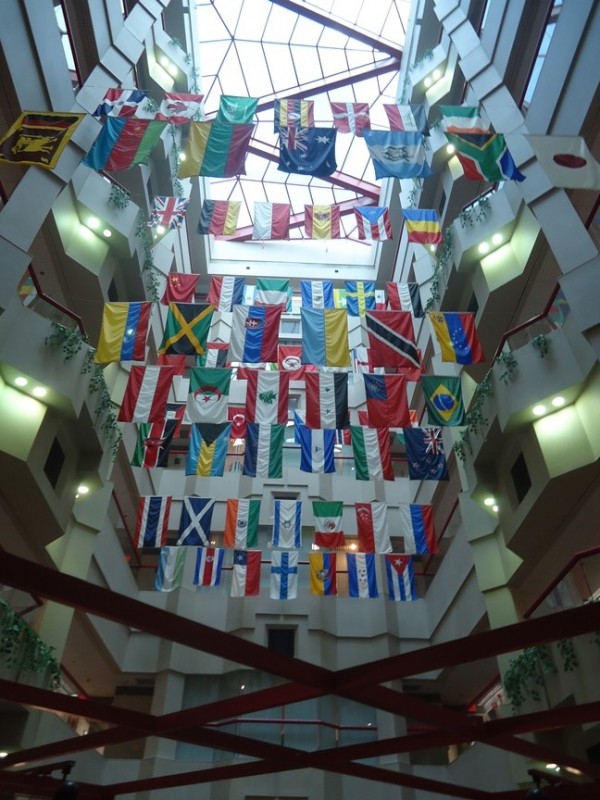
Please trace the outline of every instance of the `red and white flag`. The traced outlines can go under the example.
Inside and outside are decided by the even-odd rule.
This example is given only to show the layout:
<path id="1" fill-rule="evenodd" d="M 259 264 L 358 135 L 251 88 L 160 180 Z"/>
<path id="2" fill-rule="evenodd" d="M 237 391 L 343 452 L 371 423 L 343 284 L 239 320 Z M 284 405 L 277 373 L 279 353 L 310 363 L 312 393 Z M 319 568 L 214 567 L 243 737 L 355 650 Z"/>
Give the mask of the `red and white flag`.
<path id="1" fill-rule="evenodd" d="M 382 241 L 388 240 L 393 238 L 393 233 L 388 207 L 368 206 L 356 206 L 354 209 L 359 240 Z"/>
<path id="2" fill-rule="evenodd" d="M 348 400 L 348 373 L 318 372 L 313 372 L 305 375 L 306 389 L 306 426 L 311 429 L 344 429 L 349 423 Z"/>
<path id="3" fill-rule="evenodd" d="M 164 366 L 132 366 L 122 403 L 117 420 L 123 422 L 162 422 L 165 418 L 168 396 L 176 370 L 172 367 Z"/>
<path id="4" fill-rule="evenodd" d="M 161 102 L 160 108 L 156 115 L 156 120 L 167 120 L 172 124 L 184 124 L 195 118 L 201 118 L 203 95 L 184 93 L 165 93 Z"/>
<path id="5" fill-rule="evenodd" d="M 289 232 L 291 205 L 283 203 L 255 202 L 254 207 L 253 230 L 252 238 L 255 240 L 285 240 L 289 239 Z"/>
<path id="6" fill-rule="evenodd" d="M 194 274 L 170 273 L 167 277 L 167 282 L 163 296 L 160 302 L 164 305 L 169 305 L 169 303 L 195 303 L 195 291 L 200 275 Z"/>
<path id="7" fill-rule="evenodd" d="M 255 596 L 259 594 L 260 587 L 261 551 L 234 550 L 234 558 L 230 596 L 232 597 Z"/>
<path id="8" fill-rule="evenodd" d="M 152 203 L 151 212 L 148 224 L 149 227 L 156 227 L 161 226 L 168 230 L 180 228 L 182 226 L 189 200 L 184 198 L 165 196 L 154 196 Z"/>
<path id="9" fill-rule="evenodd" d="M 197 553 L 193 585 L 208 586 L 216 586 L 220 584 L 225 551 L 223 548 L 203 547 L 198 547 Z"/>
<path id="10" fill-rule="evenodd" d="M 253 370 L 248 373 L 247 384 L 245 414 L 247 422 L 265 424 L 287 424 L 288 419 L 289 373 L 277 371 Z"/>
<path id="11" fill-rule="evenodd" d="M 370 128 L 369 104 L 365 103 L 353 103 L 331 102 L 330 104 L 335 128 L 341 133 L 352 133 L 357 136 L 362 136 L 362 131 Z"/>
<path id="12" fill-rule="evenodd" d="M 375 366 L 407 368 L 415 367 L 420 369 L 421 365 L 419 353 L 416 346 L 412 315 L 406 311 L 366 311 L 365 320 L 368 337 L 371 362 Z"/>
<path id="13" fill-rule="evenodd" d="M 392 553 L 392 547 L 389 532 L 387 506 L 386 502 L 373 502 L 355 503 L 358 535 L 358 551 L 368 553 Z"/>
<path id="14" fill-rule="evenodd" d="M 243 406 L 234 406 L 230 405 L 228 408 L 228 420 L 232 422 L 232 425 L 230 435 L 232 439 L 245 439 L 246 435 L 246 423 L 245 410 Z"/>

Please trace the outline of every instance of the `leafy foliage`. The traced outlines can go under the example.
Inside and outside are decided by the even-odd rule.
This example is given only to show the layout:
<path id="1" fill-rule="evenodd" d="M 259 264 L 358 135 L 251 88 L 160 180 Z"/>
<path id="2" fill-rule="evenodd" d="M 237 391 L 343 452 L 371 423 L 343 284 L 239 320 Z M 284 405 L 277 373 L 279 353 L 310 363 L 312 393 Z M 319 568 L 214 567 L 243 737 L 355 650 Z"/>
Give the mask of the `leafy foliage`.
<path id="1" fill-rule="evenodd" d="M 131 200 L 130 195 L 124 188 L 116 184 L 112 183 L 108 200 L 108 204 L 119 210 L 127 208 Z"/>
<path id="2" fill-rule="evenodd" d="M 459 219 L 460 223 L 463 228 L 472 228 L 477 223 L 484 222 L 491 213 L 491 203 L 488 197 L 481 197 L 476 203 L 467 208 L 462 210 L 459 215 Z"/>
<path id="3" fill-rule="evenodd" d="M 158 293 L 159 280 L 153 258 L 153 241 L 151 232 L 147 225 L 145 215 L 140 208 L 136 222 L 136 228 L 135 235 L 141 239 L 143 248 L 143 257 L 142 272 L 145 273 L 146 288 L 150 299 L 154 302 L 158 302 L 159 298 Z"/>
<path id="4" fill-rule="evenodd" d="M 534 337 L 531 341 L 531 343 L 541 358 L 544 358 L 547 354 L 549 350 L 549 341 L 546 336 L 546 335 L 542 333 Z"/>
<path id="5" fill-rule="evenodd" d="M 0 659 L 7 668 L 16 668 L 19 675 L 24 674 L 45 674 L 47 678 L 47 684 L 54 689 L 58 688 L 60 681 L 60 666 L 54 654 L 54 648 L 45 644 L 35 631 L 25 622 L 16 613 L 6 601 L 0 599 Z"/>
<path id="6" fill-rule="evenodd" d="M 549 673 L 556 672 L 549 649 L 545 644 L 526 649 L 516 657 L 509 662 L 509 666 L 504 676 L 503 685 L 507 697 L 515 709 L 519 708 L 525 701 L 529 697 L 539 702 L 542 698 L 541 688 L 544 684 L 544 676 Z"/>
<path id="7" fill-rule="evenodd" d="M 45 338 L 45 345 L 55 349 L 61 349 L 64 355 L 65 361 L 72 359 L 81 349 L 84 343 L 87 343 L 87 338 L 81 332 L 79 328 L 71 328 L 52 321 L 52 332 L 49 336 Z"/>

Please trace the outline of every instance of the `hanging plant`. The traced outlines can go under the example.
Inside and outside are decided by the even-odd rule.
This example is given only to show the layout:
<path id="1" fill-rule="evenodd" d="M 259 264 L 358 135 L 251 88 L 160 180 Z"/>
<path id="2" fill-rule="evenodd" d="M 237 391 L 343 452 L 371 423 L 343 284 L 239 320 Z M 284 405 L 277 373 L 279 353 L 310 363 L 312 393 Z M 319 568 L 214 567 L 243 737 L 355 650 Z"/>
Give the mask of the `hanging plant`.
<path id="1" fill-rule="evenodd" d="M 436 263 L 434 267 L 432 279 L 430 285 L 430 296 L 426 304 L 425 309 L 427 311 L 431 310 L 436 302 L 440 301 L 441 297 L 439 288 L 442 276 L 446 275 L 448 268 L 452 261 L 453 253 L 453 233 L 452 226 L 447 226 L 444 231 L 442 245 L 438 252 Z"/>
<path id="2" fill-rule="evenodd" d="M 518 709 L 525 701 L 528 696 L 539 702 L 542 698 L 541 688 L 544 684 L 544 676 L 549 673 L 556 672 L 549 649 L 545 644 L 525 649 L 521 654 L 511 660 L 504 676 L 503 685 L 505 693 L 513 708 Z"/>
<path id="3" fill-rule="evenodd" d="M 499 374 L 499 378 L 504 384 L 508 384 L 512 378 L 512 376 L 518 367 L 518 363 L 512 351 L 504 351 L 496 358 L 495 363 L 501 364 L 505 369 Z"/>
<path id="4" fill-rule="evenodd" d="M 175 196 L 180 197 L 184 196 L 183 186 L 178 176 L 181 153 L 181 150 L 177 142 L 176 129 L 175 124 L 170 126 L 171 131 L 172 143 L 170 155 L 171 163 L 171 169 L 173 189 Z"/>
<path id="5" fill-rule="evenodd" d="M 562 667 L 565 672 L 572 672 L 579 664 L 579 662 L 571 639 L 568 638 L 557 641 L 556 645 L 562 659 Z"/>
<path id="6" fill-rule="evenodd" d="M 124 188 L 116 184 L 112 183 L 108 200 L 108 204 L 119 210 L 127 208 L 131 200 L 130 195 Z"/>
<path id="7" fill-rule="evenodd" d="M 136 221 L 136 225 L 135 236 L 141 239 L 143 248 L 143 258 L 142 271 L 145 275 L 145 284 L 149 299 L 157 303 L 159 299 L 158 292 L 159 281 L 153 259 L 153 242 L 152 235 L 148 227 L 145 216 L 140 208 Z"/>
<path id="8" fill-rule="evenodd" d="M 549 342 L 545 334 L 542 333 L 534 337 L 531 341 L 532 344 L 535 349 L 540 357 L 543 358 L 546 356 L 549 350 Z"/>
<path id="9" fill-rule="evenodd" d="M 416 70 L 426 62 L 432 60 L 434 56 L 433 49 L 426 49 L 420 57 L 416 59 L 414 63 L 409 67 L 409 72 L 412 72 Z"/>
<path id="10" fill-rule="evenodd" d="M 54 654 L 54 648 L 46 645 L 38 635 L 11 607 L 6 601 L 0 599 L 0 660 L 8 669 L 16 669 L 18 674 L 45 674 L 47 678 L 47 684 L 54 689 L 58 689 L 60 682 L 60 666 Z"/>
<path id="11" fill-rule="evenodd" d="M 100 426 L 100 430 L 103 435 L 103 440 L 111 445 L 113 458 L 115 460 L 122 437 L 122 432 L 117 421 L 116 406 L 111 399 L 105 379 L 103 370 L 97 363 L 92 366 L 93 373 L 89 383 L 89 390 L 90 394 L 98 393 L 99 397 L 95 411 L 96 421 L 104 414 L 104 420 Z"/>
<path id="12" fill-rule="evenodd" d="M 183 50 L 183 47 L 181 41 L 176 37 L 171 37 L 168 44 L 172 47 L 178 47 Z"/>
<path id="13" fill-rule="evenodd" d="M 192 93 L 198 94 L 200 91 L 199 85 L 200 73 L 199 68 L 193 67 L 190 73 L 189 88 Z"/>
<path id="14" fill-rule="evenodd" d="M 460 223 L 463 228 L 472 228 L 477 223 L 481 223 L 485 221 L 491 213 L 491 203 L 488 197 L 482 197 L 474 204 L 467 208 L 462 210 L 459 214 L 459 219 Z"/>
<path id="15" fill-rule="evenodd" d="M 55 322 L 51 322 L 52 333 L 44 339 L 45 345 L 53 349 L 60 349 L 62 352 L 66 361 L 70 360 L 80 351 L 83 344 L 87 343 L 87 338 L 81 332 L 79 328 L 70 328 Z"/>

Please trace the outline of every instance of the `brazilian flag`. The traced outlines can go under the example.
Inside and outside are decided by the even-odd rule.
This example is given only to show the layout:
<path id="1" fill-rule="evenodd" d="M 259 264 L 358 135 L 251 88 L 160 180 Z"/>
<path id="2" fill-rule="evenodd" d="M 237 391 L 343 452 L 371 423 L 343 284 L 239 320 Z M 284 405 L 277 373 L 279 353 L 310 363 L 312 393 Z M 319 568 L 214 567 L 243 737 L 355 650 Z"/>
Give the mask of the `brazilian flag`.
<path id="1" fill-rule="evenodd" d="M 428 424 L 438 426 L 460 426 L 465 425 L 465 412 L 462 394 L 460 377 L 442 376 L 422 376 L 420 380 L 422 387 L 428 413 Z"/>

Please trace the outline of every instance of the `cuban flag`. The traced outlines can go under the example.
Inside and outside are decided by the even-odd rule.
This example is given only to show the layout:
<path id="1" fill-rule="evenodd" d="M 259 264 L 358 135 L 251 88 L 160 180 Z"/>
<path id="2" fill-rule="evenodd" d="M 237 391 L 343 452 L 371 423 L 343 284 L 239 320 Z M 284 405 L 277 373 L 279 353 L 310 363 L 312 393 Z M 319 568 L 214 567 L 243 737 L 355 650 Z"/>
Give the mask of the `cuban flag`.
<path id="1" fill-rule="evenodd" d="M 388 599 L 394 601 L 408 601 L 417 600 L 418 596 L 416 591 L 412 561 L 411 556 L 404 556 L 395 554 L 384 556 L 384 560 L 388 587 Z"/>

